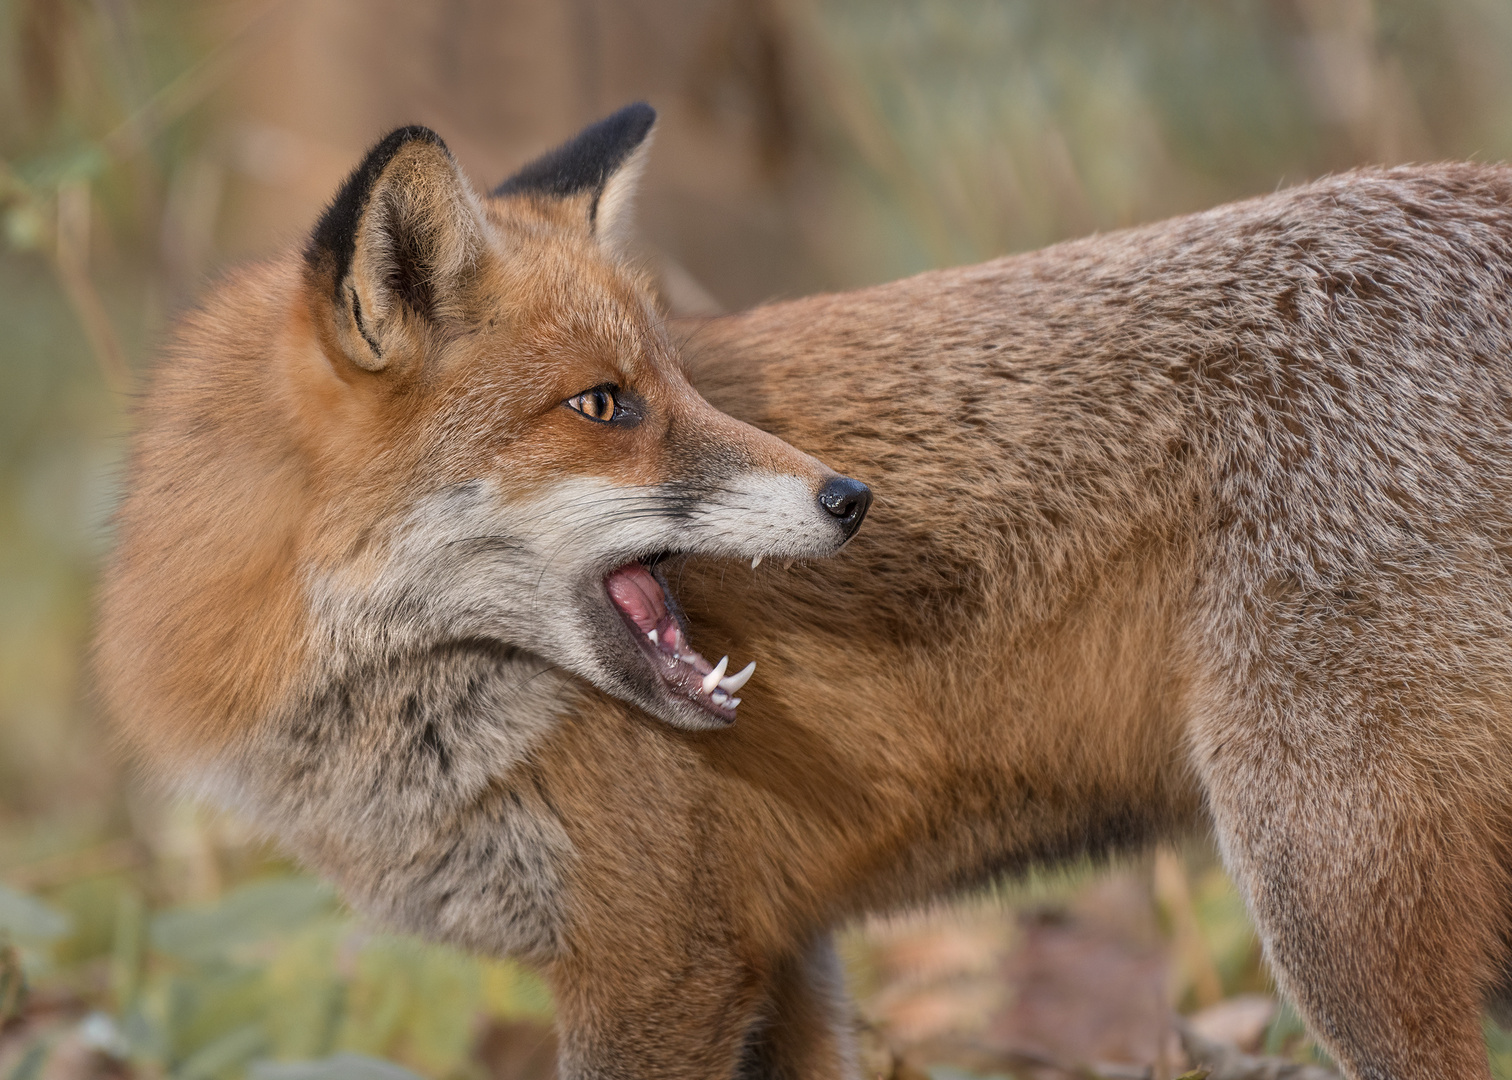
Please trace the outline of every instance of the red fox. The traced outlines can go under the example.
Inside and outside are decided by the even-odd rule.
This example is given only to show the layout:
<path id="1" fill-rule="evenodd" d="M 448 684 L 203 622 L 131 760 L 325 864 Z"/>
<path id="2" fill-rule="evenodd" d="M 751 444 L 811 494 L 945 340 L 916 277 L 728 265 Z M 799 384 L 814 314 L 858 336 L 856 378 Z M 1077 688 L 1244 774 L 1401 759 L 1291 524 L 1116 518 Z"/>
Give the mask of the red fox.
<path id="1" fill-rule="evenodd" d="M 98 676 L 126 743 L 153 773 L 257 820 L 364 910 L 400 928 L 538 965 L 556 994 L 564 1077 L 854 1077 L 847 1008 L 828 935 L 840 923 L 1069 857 L 1125 850 L 1208 827 L 1247 900 L 1277 978 L 1350 1078 L 1488 1077 L 1479 1013 L 1509 995 L 1512 846 L 1512 170 L 1463 164 L 1357 172 L 1189 217 L 848 294 L 814 297 L 670 330 L 621 246 L 652 111 L 632 105 L 478 197 L 433 133 L 408 127 L 380 142 L 340 191 L 304 250 L 227 280 L 183 323 L 143 407 L 99 622 Z"/>

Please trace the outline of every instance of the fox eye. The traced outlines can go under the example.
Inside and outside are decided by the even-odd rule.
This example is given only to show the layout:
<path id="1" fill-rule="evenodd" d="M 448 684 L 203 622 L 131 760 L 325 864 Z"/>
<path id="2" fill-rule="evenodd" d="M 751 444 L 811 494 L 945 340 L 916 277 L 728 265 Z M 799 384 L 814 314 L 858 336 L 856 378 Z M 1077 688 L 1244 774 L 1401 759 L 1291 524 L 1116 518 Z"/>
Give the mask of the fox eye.
<path id="1" fill-rule="evenodd" d="M 612 385 L 602 385 L 581 393 L 567 400 L 566 405 L 592 420 L 603 423 L 607 423 L 617 419 L 621 411 L 616 397 L 617 388 Z"/>

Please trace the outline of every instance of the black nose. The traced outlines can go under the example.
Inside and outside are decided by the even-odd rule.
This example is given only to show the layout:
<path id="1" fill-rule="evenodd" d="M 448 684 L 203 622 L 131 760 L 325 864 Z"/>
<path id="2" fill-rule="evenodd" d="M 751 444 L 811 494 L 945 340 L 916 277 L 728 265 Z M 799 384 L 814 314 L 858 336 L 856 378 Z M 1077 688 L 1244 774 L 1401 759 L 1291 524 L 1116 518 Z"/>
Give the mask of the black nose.
<path id="1" fill-rule="evenodd" d="M 872 495 L 867 485 L 846 476 L 835 476 L 818 491 L 817 499 L 826 512 L 837 519 L 847 539 L 854 534 L 861 524 L 871 503 Z"/>

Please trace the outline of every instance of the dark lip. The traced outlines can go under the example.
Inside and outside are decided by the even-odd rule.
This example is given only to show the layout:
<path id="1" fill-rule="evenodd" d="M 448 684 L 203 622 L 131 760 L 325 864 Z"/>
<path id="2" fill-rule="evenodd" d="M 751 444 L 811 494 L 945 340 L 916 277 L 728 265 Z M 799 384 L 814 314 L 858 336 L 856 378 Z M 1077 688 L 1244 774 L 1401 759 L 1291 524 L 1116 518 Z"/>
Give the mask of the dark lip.
<path id="1" fill-rule="evenodd" d="M 618 616 L 627 633 L 651 669 L 662 692 L 669 700 L 696 705 L 700 710 L 727 725 L 735 723 L 737 716 L 734 709 L 717 705 L 711 700 L 674 683 L 663 675 L 677 662 L 672 661 L 651 644 L 628 617 L 608 597 L 606 588 L 605 600 Z M 676 553 L 661 553 L 640 560 L 663 589 L 668 610 L 686 641 L 689 633 L 686 618 L 659 565 L 669 559 L 675 557 Z"/>

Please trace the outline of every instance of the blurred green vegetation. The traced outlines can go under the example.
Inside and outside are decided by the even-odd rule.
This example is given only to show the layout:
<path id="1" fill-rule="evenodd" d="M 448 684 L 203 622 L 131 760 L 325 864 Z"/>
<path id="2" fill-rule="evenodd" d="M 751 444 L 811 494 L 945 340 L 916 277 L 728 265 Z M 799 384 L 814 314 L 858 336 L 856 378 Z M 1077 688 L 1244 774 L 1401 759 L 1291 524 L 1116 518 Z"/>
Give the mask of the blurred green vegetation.
<path id="1" fill-rule="evenodd" d="M 972 261 L 1208 206 L 1362 164 L 1466 157 L 1503 161 L 1512 149 L 1512 5 L 1494 0 L 1155 0 L 1147 2 L 999 0 L 827 0 L 788 5 L 809 59 L 805 71 L 836 194 L 827 205 L 820 246 L 846 282 L 883 279 L 946 264 Z"/>
<path id="2" fill-rule="evenodd" d="M 537 1024 L 551 1012 L 542 986 L 519 969 L 375 933 L 234 823 L 168 804 L 120 776 L 86 678 L 91 589 L 104 551 L 133 390 L 172 314 L 222 261 L 235 202 L 222 196 L 226 81 L 237 75 L 244 41 L 281 5 L 149 0 L 0 0 L 0 689 L 0 900 L 0 1079 L 54 1077 L 67 1054 L 91 1056 L 96 1072 L 195 1079 L 387 1076 L 381 1058 L 433 1077 L 488 1074 L 479 1046 L 490 1023 Z M 1500 0 L 1055 0 L 750 0 L 742 5 L 776 45 L 791 144 L 771 180 L 817 279 L 842 288 L 1187 211 L 1357 164 L 1460 156 L 1500 161 L 1512 151 L 1512 5 Z M 1174 999 L 1185 1009 L 1269 985 L 1242 903 L 1210 855 L 1190 855 L 1155 891 L 1178 958 Z M 1082 872 L 1034 881 L 1004 895 L 1020 909 L 1076 893 Z M 1308 1054 L 1294 1017 L 1283 1011 L 1270 1026 L 1267 1048 Z M 1512 1077 L 1512 1036 L 1487 1028 L 1499 1076 Z M 865 982 L 865 941 L 846 952 Z M 268 1061 L 323 1062 L 302 1071 Z"/>
<path id="3" fill-rule="evenodd" d="M 36 1074 L 50 1056 L 93 1052 L 109 1057 L 139 1076 L 202 1080 L 240 1074 L 248 1064 L 265 1060 L 324 1062 L 326 1080 L 340 1080 L 360 1058 L 401 1062 L 427 1077 L 479 1076 L 473 1057 L 478 1018 L 550 1019 L 550 996 L 536 979 L 510 964 L 483 962 L 450 950 L 371 932 L 343 913 L 329 889 L 305 876 L 265 876 L 232 889 L 212 904 L 168 906 L 154 911 L 127 876 L 109 875 L 72 882 L 46 902 L 0 886 L 0 987 L 34 986 L 36 1002 L 0 1060 L 0 1071 L 17 1079 Z M 20 992 L 12 989 L 8 1007 L 16 1009 Z"/>

